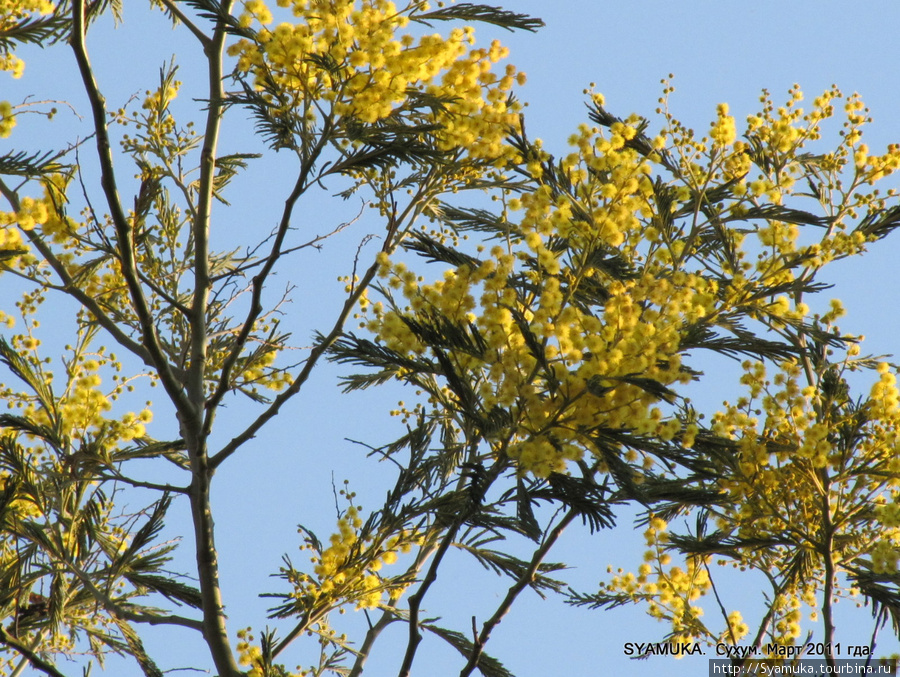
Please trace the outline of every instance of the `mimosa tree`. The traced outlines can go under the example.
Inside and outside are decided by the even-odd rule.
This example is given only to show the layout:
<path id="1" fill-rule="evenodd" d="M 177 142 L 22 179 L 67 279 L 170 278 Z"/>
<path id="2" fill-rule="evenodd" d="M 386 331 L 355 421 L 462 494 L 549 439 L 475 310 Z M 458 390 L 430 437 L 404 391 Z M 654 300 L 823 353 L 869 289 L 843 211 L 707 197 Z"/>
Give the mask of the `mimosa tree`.
<path id="1" fill-rule="evenodd" d="M 835 151 L 814 155 L 805 151 L 841 96 L 828 91 L 803 115 L 797 90 L 787 107 L 752 118 L 742 139 L 724 104 L 702 139 L 667 114 L 659 134 L 642 117 L 615 118 L 592 94 L 588 121 L 572 137 L 570 154 L 556 158 L 527 134 L 513 88 L 523 80 L 499 42 L 478 46 L 470 22 L 534 31 L 541 21 L 486 5 L 367 0 L 288 0 L 270 8 L 261 0 L 160 0 L 145 9 L 164 12 L 193 48 L 177 60 L 204 65 L 199 90 L 183 84 L 171 60 L 137 100 L 108 101 L 103 74 L 92 67 L 93 31 L 118 3 L 6 3 L 0 16 L 1 67 L 19 77 L 23 46 L 33 42 L 75 61 L 84 99 L 70 104 L 90 121 L 90 138 L 44 152 L 27 143 L 0 156 L 0 246 L 5 296 L 0 354 L 7 412 L 0 417 L 0 653 L 6 673 L 66 674 L 66 658 L 98 663 L 111 653 L 128 656 L 145 675 L 162 675 L 165 656 L 150 656 L 140 628 L 160 624 L 200 638 L 209 652 L 195 660 L 223 677 L 361 673 L 387 627 L 403 627 L 390 669 L 409 676 L 425 636 L 449 643 L 461 654 L 460 673 L 510 674 L 486 649 L 497 626 L 525 590 L 570 594 L 550 554 L 568 525 L 579 519 L 596 532 L 614 527 L 618 505 L 646 506 L 660 564 L 635 582 L 610 584 L 676 618 L 676 633 L 705 636 L 646 587 L 649 575 L 663 576 L 659 517 L 695 509 L 743 537 L 749 517 L 766 563 L 792 557 L 790 547 L 828 551 L 824 586 L 837 565 L 852 573 L 863 594 L 893 610 L 882 578 L 893 573 L 895 521 L 885 492 L 897 470 L 878 449 L 897 404 L 886 366 L 872 405 L 853 405 L 841 389 L 841 371 L 858 363 L 828 358 L 851 340 L 832 327 L 838 313 L 812 314 L 803 299 L 822 291 L 819 272 L 829 261 L 858 254 L 897 226 L 893 194 L 869 188 L 897 167 L 898 154 L 870 155 L 858 138 L 864 117 L 851 97 L 846 130 Z M 402 431 L 393 443 L 370 440 L 374 458 L 393 461 L 397 477 L 379 509 L 363 511 L 348 488 L 339 498 L 336 531 L 326 541 L 302 527 L 303 565 L 286 556 L 272 589 L 259 592 L 278 601 L 252 628 L 232 626 L 219 570 L 213 489 L 216 471 L 248 452 L 325 359 L 344 364 L 347 391 L 397 382 L 411 393 L 395 413 Z M 303 258 L 358 225 L 350 221 L 323 225 L 315 198 L 335 198 L 362 202 L 378 233 L 359 232 L 343 270 L 344 294 L 314 336 L 291 337 L 289 302 L 317 298 L 326 274 Z M 701 373 L 704 352 L 747 358 L 753 398 L 770 387 L 755 362 L 774 362 L 784 374 L 764 406 L 772 422 L 756 433 L 743 400 L 705 426 L 683 392 Z M 509 579 L 495 609 L 472 628 L 443 628 L 428 605 L 439 571 L 460 554 Z M 806 532 L 785 545 L 766 483 L 766 473 L 798 473 L 809 486 Z M 884 496 L 882 509 L 852 512 L 861 539 L 845 547 L 833 512 L 816 512 L 815 478 L 835 488 L 850 481 L 853 505 Z M 265 197 L 274 228 L 259 227 L 259 197 L 236 190 L 241 178 L 289 166 L 286 194 Z M 190 512 L 189 565 L 175 554 L 163 522 L 176 501 Z M 22 114 L 55 112 L 30 100 L 0 104 L 0 134 L 15 140 Z M 312 638 L 319 662 L 291 671 L 292 653 Z M 358 635 L 345 633 L 344 610 L 363 612 L 369 621 Z M 773 600 L 771 619 L 781 613 L 782 597 L 807 591 L 798 577 Z M 249 120 L 257 136 L 226 138 L 224 126 Z M 227 405 L 234 433 L 222 440 L 220 414 Z M 691 541 L 692 577 L 707 562 Z M 163 403 L 144 402 L 151 385 L 162 388 Z"/>

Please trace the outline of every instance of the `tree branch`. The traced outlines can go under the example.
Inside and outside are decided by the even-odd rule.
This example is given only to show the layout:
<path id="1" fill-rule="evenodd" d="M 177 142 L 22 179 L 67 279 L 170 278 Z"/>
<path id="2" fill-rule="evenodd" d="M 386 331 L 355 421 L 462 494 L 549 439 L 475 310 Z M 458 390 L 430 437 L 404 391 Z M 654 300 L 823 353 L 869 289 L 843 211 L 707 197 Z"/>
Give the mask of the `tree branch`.
<path id="1" fill-rule="evenodd" d="M 85 586 L 94 598 L 114 617 L 132 622 L 153 625 L 173 625 L 180 626 L 203 632 L 203 624 L 197 620 L 175 615 L 167 615 L 163 616 L 132 611 L 123 608 L 95 585 L 88 574 L 73 562 L 63 557 L 66 566 Z"/>
<path id="2" fill-rule="evenodd" d="M 105 100 L 99 90 L 88 55 L 85 42 L 85 0 L 73 0 L 72 5 L 73 26 L 70 43 L 75 55 L 83 85 L 90 103 L 96 137 L 98 159 L 101 169 L 101 183 L 116 233 L 118 251 L 122 272 L 141 328 L 143 343 L 167 393 L 173 403 L 180 412 L 187 413 L 190 405 L 159 343 L 152 315 L 142 290 L 136 268 L 132 228 L 122 206 L 119 197 L 107 124 Z"/>
<path id="3" fill-rule="evenodd" d="M 304 160 L 294 186 L 286 201 L 271 249 L 260 271 L 253 277 L 251 297 L 249 310 L 231 349 L 223 364 L 215 392 L 209 397 L 204 426 L 205 433 L 209 433 L 219 404 L 229 390 L 232 373 L 252 331 L 263 310 L 261 300 L 265 284 L 275 265 L 283 254 L 282 247 L 287 234 L 295 205 L 308 187 L 308 177 L 316 160 L 327 144 L 331 126 L 327 124 L 309 158 Z"/>
<path id="4" fill-rule="evenodd" d="M 399 620 L 394 612 L 384 609 L 381 616 L 377 622 L 370 627 L 360 648 L 356 654 L 356 658 L 350 672 L 347 677 L 358 677 L 362 674 L 365 662 L 368 657 L 375 642 L 378 637 L 390 624 Z"/>
<path id="5" fill-rule="evenodd" d="M 342 334 L 344 325 L 359 300 L 374 278 L 378 267 L 374 260 L 357 285 L 353 287 L 330 331 L 312 350 L 301 371 L 286 390 L 275 398 L 266 410 L 243 431 L 212 457 L 211 469 L 215 469 L 249 440 L 271 419 L 277 415 L 283 405 L 299 392 L 319 360 Z M 410 200 L 400 214 L 391 215 L 381 252 L 391 253 L 403 238 L 414 220 L 428 202 L 428 196 L 436 189 L 431 185 L 433 178 L 423 182 L 423 186 Z M 411 223 L 402 229 L 399 225 L 409 218 Z"/>
<path id="6" fill-rule="evenodd" d="M 32 666 L 50 677 L 66 677 L 63 673 L 59 672 L 54 665 L 44 660 L 34 651 L 28 647 L 4 628 L 0 625 L 0 641 L 13 649 L 26 658 Z"/>
<path id="7" fill-rule="evenodd" d="M 186 26 L 191 33 L 195 36 L 202 46 L 205 54 L 212 49 L 212 42 L 208 36 L 185 14 L 181 10 L 173 0 L 160 0 L 161 4 L 168 10 L 182 23 Z"/>
<path id="8" fill-rule="evenodd" d="M 352 220 L 340 224 L 331 231 L 323 235 L 319 235 L 304 243 L 283 250 L 279 255 L 284 256 L 306 248 L 313 247 L 317 249 L 322 249 L 319 243 L 335 235 L 343 230 L 360 218 L 360 214 Z M 243 273 L 250 269 L 264 265 L 267 259 L 259 259 L 238 266 L 224 273 L 212 277 L 211 280 L 214 282 Z M 245 261 L 253 255 L 251 250 L 244 259 Z"/>
<path id="9" fill-rule="evenodd" d="M 23 231 L 30 243 L 36 247 L 38 251 L 62 281 L 62 287 L 54 287 L 76 299 L 113 338 L 117 343 L 140 359 L 149 367 L 156 369 L 156 365 L 149 351 L 140 343 L 134 340 L 121 330 L 114 320 L 108 316 L 96 299 L 79 289 L 65 266 L 35 230 Z M 7 199 L 15 212 L 20 210 L 21 204 L 17 194 L 0 179 L 0 193 Z M 173 367 L 173 372 L 178 379 L 182 378 L 184 373 Z"/>
<path id="10" fill-rule="evenodd" d="M 190 490 L 189 487 L 183 487 L 166 484 L 161 484 L 133 479 L 124 475 L 117 471 L 109 473 L 101 472 L 96 476 L 98 480 L 105 481 L 122 482 L 136 488 L 143 488 L 157 491 L 188 495 Z"/>
<path id="11" fill-rule="evenodd" d="M 462 519 L 457 519 L 453 525 L 446 533 L 435 553 L 434 559 L 429 567 L 425 577 L 417 590 L 409 599 L 409 632 L 407 646 L 401 667 L 397 677 L 409 677 L 412 665 L 418 646 L 422 639 L 422 635 L 419 626 L 419 615 L 421 603 L 429 589 L 437 579 L 437 571 L 444 557 L 449 550 L 462 523 Z"/>
<path id="12" fill-rule="evenodd" d="M 485 646 L 489 640 L 493 630 L 508 612 L 520 593 L 529 586 L 545 557 L 564 531 L 577 515 L 578 511 L 572 507 L 563 518 L 551 531 L 535 552 L 529 565 L 522 573 L 516 583 L 509 588 L 507 594 L 490 619 L 484 623 L 481 631 L 475 640 L 469 660 L 460 673 L 460 677 L 468 677 L 477 667 Z"/>
<path id="13" fill-rule="evenodd" d="M 211 472 L 207 444 L 207 433 L 204 429 L 204 411 L 207 399 L 204 385 L 208 347 L 207 306 L 210 292 L 209 231 L 214 188 L 217 149 L 224 107 L 223 74 L 223 56 L 226 34 L 223 17 L 230 13 L 233 0 L 223 0 L 211 42 L 206 48 L 208 85 L 208 105 L 200 163 L 199 195 L 196 213 L 191 224 L 194 248 L 194 287 L 189 318 L 190 330 L 185 406 L 180 410 L 180 422 L 190 461 L 192 478 L 189 494 L 203 619 L 202 630 L 212 658 L 220 677 L 239 677 L 242 673 L 236 663 L 229 639 L 219 577 L 215 532 L 210 499 Z"/>
<path id="14" fill-rule="evenodd" d="M 319 360 L 342 333 L 344 324 L 352 312 L 363 292 L 374 277 L 377 269 L 377 264 L 373 263 L 367 271 L 358 286 L 345 302 L 343 307 L 329 333 L 313 347 L 301 371 L 286 390 L 278 395 L 266 409 L 241 433 L 235 437 L 218 452 L 211 457 L 210 467 L 213 471 L 250 439 L 271 419 L 277 415 L 284 404 L 301 390 Z"/>

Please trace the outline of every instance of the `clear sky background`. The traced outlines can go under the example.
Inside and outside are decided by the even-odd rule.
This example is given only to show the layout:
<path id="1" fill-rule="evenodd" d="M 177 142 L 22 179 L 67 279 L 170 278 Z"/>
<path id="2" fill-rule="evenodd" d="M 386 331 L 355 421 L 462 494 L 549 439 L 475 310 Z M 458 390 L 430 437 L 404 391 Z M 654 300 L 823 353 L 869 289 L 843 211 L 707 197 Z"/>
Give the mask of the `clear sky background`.
<path id="1" fill-rule="evenodd" d="M 739 120 L 756 111 L 761 88 L 768 88 L 779 103 L 793 83 L 799 83 L 810 99 L 835 83 L 847 94 L 858 90 L 876 118 L 865 138 L 875 153 L 900 137 L 900 39 L 900 4 L 893 2 L 800 1 L 761 2 L 633 0 L 624 2 L 507 0 L 503 7 L 543 18 L 547 27 L 535 34 L 477 29 L 480 40 L 498 37 L 511 47 L 510 61 L 529 75 L 519 97 L 529 104 L 526 112 L 529 135 L 543 138 L 550 152 L 565 153 L 565 140 L 586 117 L 582 90 L 593 82 L 606 97 L 608 110 L 624 118 L 632 111 L 652 118 L 662 87 L 660 80 L 673 72 L 676 91 L 669 101 L 675 115 L 699 131 L 706 129 L 718 102 L 728 102 Z M 222 468 L 214 483 L 222 574 L 233 629 L 263 626 L 269 601 L 256 598 L 258 591 L 277 589 L 277 581 L 268 578 L 286 551 L 298 562 L 296 523 L 308 524 L 327 537 L 334 524 L 332 481 L 350 480 L 366 508 L 376 508 L 391 476 L 390 469 L 374 465 L 349 438 L 376 444 L 396 437 L 397 426 L 384 415 L 402 395 L 391 390 L 347 397 L 339 394 L 333 369 L 322 370 L 266 434 L 254 441 L 240 458 Z M 557 675 L 706 675 L 706 658 L 627 660 L 622 644 L 657 640 L 668 630 L 633 607 L 598 613 L 569 609 L 553 598 L 544 602 L 529 592 L 496 631 L 488 649 L 520 677 L 553 677 Z M 121 33 L 102 25 L 88 41 L 110 104 L 151 87 L 163 60 L 178 52 L 187 97 L 195 72 L 177 37 L 160 22 L 142 23 L 144 10 L 125 2 L 125 24 Z M 863 260 L 836 265 L 830 278 L 849 311 L 841 327 L 867 336 L 866 351 L 878 354 L 897 352 L 897 310 L 900 306 L 895 259 L 900 248 L 891 240 L 877 244 Z M 313 327 L 323 327 L 341 290 L 335 275 L 347 273 L 359 240 L 379 225 L 365 219 L 319 252 L 298 257 L 295 281 L 301 283 L 289 312 L 298 314 L 297 343 L 305 345 Z M 582 590 L 593 590 L 609 564 L 636 568 L 641 556 L 641 537 L 628 530 L 630 515 L 622 515 L 620 528 L 588 538 L 585 530 L 573 529 L 552 558 L 574 565 L 566 577 Z M 428 609 L 443 615 L 446 625 L 467 633 L 475 608 L 480 618 L 501 599 L 506 585 L 472 563 L 443 574 Z M 216 212 L 226 240 L 259 223 L 267 231 L 283 201 L 287 175 L 264 159 L 256 172 L 236 184 L 235 210 Z M 62 45 L 52 50 L 28 52 L 26 77 L 18 83 L 0 79 L 0 98 L 14 99 L 28 92 L 71 102 L 82 116 L 86 113 L 69 50 Z M 152 632 L 149 648 L 166 668 L 196 666 L 201 647 L 180 642 L 181 633 Z M 39 146 L 87 132 L 86 123 L 65 112 L 52 125 L 23 123 L 10 141 L 28 138 Z M 429 641 L 413 672 L 424 677 L 458 674 L 460 664 L 454 653 Z M 320 202 L 303 207 L 309 232 L 320 233 L 359 209 Z M 864 642 L 871 631 L 868 610 L 856 610 L 851 622 L 838 625 L 838 640 Z M 743 579 L 730 581 L 728 606 L 760 605 L 761 588 Z M 731 395 L 734 380 L 714 380 L 712 369 L 704 387 L 709 407 Z M 381 654 L 376 652 L 366 676 L 396 675 L 390 640 Z M 223 144 L 230 150 L 246 150 L 246 129 L 229 129 Z M 152 433 L 170 439 L 176 427 L 159 408 Z M 224 441 L 231 424 L 242 419 L 236 403 L 220 420 Z M 174 536 L 187 514 L 174 507 L 171 526 Z M 878 652 L 897 650 L 886 628 Z M 114 665 L 111 674 L 132 677 L 138 670 Z"/>

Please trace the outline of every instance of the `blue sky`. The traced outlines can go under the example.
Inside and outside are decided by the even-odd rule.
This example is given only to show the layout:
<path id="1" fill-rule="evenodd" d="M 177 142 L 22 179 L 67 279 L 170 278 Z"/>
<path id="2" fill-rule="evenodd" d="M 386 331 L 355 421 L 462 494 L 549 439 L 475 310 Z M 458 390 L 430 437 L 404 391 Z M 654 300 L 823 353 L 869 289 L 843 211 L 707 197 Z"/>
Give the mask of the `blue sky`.
<path id="1" fill-rule="evenodd" d="M 811 2 L 643 1 L 619 2 L 509 0 L 503 7 L 543 18 L 547 27 L 535 34 L 477 29 L 484 41 L 497 36 L 512 48 L 510 60 L 529 75 L 519 97 L 526 102 L 529 135 L 543 138 L 550 152 L 565 153 L 565 140 L 586 117 L 582 92 L 592 81 L 606 97 L 608 109 L 622 117 L 634 112 L 652 117 L 663 79 L 673 73 L 676 90 L 669 103 L 678 117 L 698 130 L 706 128 L 718 102 L 728 102 L 738 120 L 755 111 L 761 88 L 768 88 L 778 103 L 796 81 L 811 98 L 835 83 L 847 94 L 859 91 L 876 118 L 866 137 L 875 151 L 900 137 L 900 42 L 894 38 L 900 21 L 900 3 Z M 385 392 L 341 397 L 334 383 L 335 370 L 322 370 L 268 433 L 250 444 L 244 457 L 220 470 L 215 493 L 223 578 L 233 628 L 263 625 L 266 602 L 255 595 L 276 585 L 266 576 L 277 568 L 283 551 L 298 557 L 295 525 L 301 521 L 327 533 L 334 520 L 331 482 L 349 478 L 367 506 L 375 508 L 390 469 L 372 466 L 363 449 L 346 441 L 346 437 L 375 443 L 389 439 L 395 429 L 385 425 L 384 411 L 399 397 Z M 667 630 L 635 608 L 593 613 L 565 608 L 556 600 L 543 601 L 526 595 L 496 631 L 488 650 L 502 658 L 518 677 L 615 674 L 688 676 L 706 674 L 706 659 L 629 661 L 623 654 L 623 643 L 656 640 Z M 849 312 L 842 327 L 867 336 L 866 350 L 879 355 L 896 351 L 898 292 L 893 280 L 897 246 L 890 241 L 879 243 L 864 260 L 838 265 L 834 271 L 835 295 L 844 300 Z M 140 26 L 141 12 L 126 2 L 124 31 L 116 34 L 104 27 L 89 41 L 104 89 L 123 99 L 152 86 L 161 63 L 180 49 L 173 35 L 160 25 Z M 587 539 L 586 530 L 573 529 L 552 558 L 572 563 L 571 578 L 586 590 L 603 576 L 607 565 L 637 566 L 641 552 L 639 535 L 627 531 L 629 515 L 622 515 L 622 528 Z M 473 606 L 482 614 L 506 587 L 480 569 L 462 566 L 440 580 L 435 605 L 450 626 L 466 631 Z M 70 100 L 84 115 L 69 51 L 62 46 L 29 57 L 26 77 L 20 82 L 0 81 L 0 98 L 49 89 L 53 98 Z M 319 270 L 346 272 L 360 235 L 339 238 L 322 253 L 301 261 L 316 299 L 298 295 L 291 309 L 325 316 L 326 300 L 338 298 L 334 276 L 318 279 Z M 452 652 L 430 647 L 420 658 L 415 675 L 456 675 L 460 667 Z M 150 644 L 175 667 L 188 664 L 198 647 L 181 644 L 173 634 L 155 633 Z M 237 185 L 248 195 L 260 193 L 276 206 L 283 200 L 277 167 Z M 348 216 L 323 203 L 304 213 L 315 230 Z M 733 606 L 760 602 L 756 586 L 732 580 Z M 66 138 L 85 125 L 64 112 L 50 131 Z M 376 653 L 367 675 L 395 674 L 395 662 Z M 258 215 L 243 210 L 236 219 L 220 213 L 236 234 Z M 858 610 L 849 624 L 866 635 L 871 630 L 867 610 Z M 710 382 L 713 401 L 726 398 L 732 382 Z M 243 144 L 242 130 L 236 129 L 224 144 Z M 184 80 L 192 78 L 189 58 L 182 58 Z M 471 595 L 461 594 L 460 580 L 471 580 Z M 232 412 L 219 418 L 227 429 Z M 158 410 L 156 421 L 161 427 L 165 410 Z M 173 523 L 185 518 L 175 507 Z"/>

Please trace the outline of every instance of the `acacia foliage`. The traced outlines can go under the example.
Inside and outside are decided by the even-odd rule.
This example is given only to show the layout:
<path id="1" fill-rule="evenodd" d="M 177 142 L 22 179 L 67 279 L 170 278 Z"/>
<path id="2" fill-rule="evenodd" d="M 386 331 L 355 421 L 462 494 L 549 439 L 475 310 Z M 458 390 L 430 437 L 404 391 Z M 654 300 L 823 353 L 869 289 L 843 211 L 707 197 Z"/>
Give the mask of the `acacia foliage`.
<path id="1" fill-rule="evenodd" d="M 0 213 L 3 282 L 17 277 L 23 290 L 19 304 L 0 309 L 10 328 L 0 344 L 9 412 L 0 417 L 1 641 L 8 672 L 28 665 L 49 675 L 65 674 L 60 661 L 77 653 L 94 662 L 113 652 L 132 657 L 145 675 L 160 675 L 164 657 L 149 655 L 138 630 L 144 625 L 169 625 L 202 636 L 219 676 L 285 677 L 292 650 L 314 635 L 319 659 L 307 672 L 359 675 L 385 628 L 403 627 L 393 669 L 407 676 L 426 634 L 459 650 L 461 674 L 510 674 L 486 649 L 497 625 L 526 588 L 597 607 L 638 600 L 672 624 L 672 636 L 738 642 L 740 618 L 726 613 L 724 633 L 699 622 L 690 601 L 710 587 L 708 560 L 713 552 L 771 572 L 773 590 L 756 639 L 795 640 L 795 600 L 831 596 L 843 570 L 879 608 L 895 614 L 895 467 L 890 459 L 898 400 L 888 365 L 868 402 L 853 402 L 842 379 L 844 370 L 874 366 L 869 359 L 831 357 L 852 341 L 834 326 L 841 307 L 813 314 L 804 299 L 823 290 L 819 270 L 885 236 L 898 224 L 895 196 L 872 187 L 898 166 L 897 148 L 872 156 L 860 140 L 866 115 L 858 99 L 827 91 L 804 114 L 799 89 L 777 110 L 768 99 L 739 135 L 725 105 L 701 138 L 666 112 L 659 134 L 641 117 L 616 118 L 591 94 L 586 123 L 572 136 L 570 152 L 558 159 L 526 135 L 512 87 L 523 78 L 511 65 L 494 72 L 507 53 L 499 43 L 477 48 L 471 27 L 427 35 L 421 27 L 471 21 L 533 31 L 539 20 L 483 5 L 295 0 L 283 10 L 252 0 L 237 8 L 229 0 L 162 0 L 160 6 L 189 37 L 208 77 L 194 121 L 175 114 L 181 85 L 172 62 L 140 101 L 110 106 L 88 56 L 89 27 L 117 4 L 8 2 L 2 19 L 3 68 L 22 74 L 14 49 L 30 42 L 72 51 L 84 88 L 98 170 L 79 162 L 74 149 L 7 152 L 0 160 L 6 211 Z M 230 628 L 219 577 L 211 492 L 215 470 L 247 449 L 326 357 L 345 366 L 347 391 L 399 381 L 412 392 L 396 413 L 405 431 L 396 441 L 373 448 L 373 458 L 393 461 L 398 472 L 382 506 L 366 514 L 347 490 L 329 540 L 301 527 L 306 567 L 284 558 L 268 628 Z M 377 247 L 364 235 L 335 312 L 300 358 L 280 319 L 285 298 L 273 292 L 272 276 L 329 236 L 297 232 L 309 197 L 327 181 L 343 181 L 343 197 L 362 196 L 380 218 Z M 572 521 L 604 533 L 625 503 L 647 507 L 651 556 L 636 576 L 613 578 L 598 594 L 569 591 L 550 552 Z M 292 160 L 294 177 L 272 232 L 241 228 L 237 249 L 216 250 L 212 224 L 229 224 L 232 181 L 278 151 Z M 474 631 L 439 626 L 427 604 L 439 571 L 461 553 L 509 580 L 501 601 Z M 749 396 L 704 423 L 683 389 L 703 376 L 703 353 L 747 358 Z M 195 566 L 175 574 L 163 521 L 173 500 L 188 504 Z M 41 319 L 58 333 L 57 295 L 77 306 L 70 343 L 59 355 L 45 355 Z M 161 386 L 171 415 L 154 420 L 152 404 L 127 412 L 116 402 L 142 379 Z M 218 150 L 224 120 L 249 116 L 266 149 Z M 838 145 L 826 152 L 810 151 L 841 101 L 846 119 Z M 215 436 L 217 412 L 227 403 L 241 411 L 242 429 L 225 443 Z M 699 533 L 664 539 L 665 521 L 693 510 Z M 26 103 L 0 107 L 0 134 L 14 133 L 17 114 L 45 109 Z M 365 611 L 370 622 L 359 636 L 343 635 L 339 611 Z M 666 568 L 672 548 L 689 556 L 688 572 Z M 316 295 L 318 280 L 303 280 L 291 297 Z M 800 530 L 785 527 L 784 511 L 804 515 Z M 768 384 L 761 363 L 773 364 L 784 375 Z M 764 391 L 765 424 L 750 416 Z M 831 511 L 831 491 L 851 508 Z M 778 492 L 788 481 L 803 493 Z"/>
<path id="2" fill-rule="evenodd" d="M 897 614 L 895 507 L 897 396 L 891 364 L 861 354 L 855 339 L 836 327 L 844 308 L 835 298 L 814 313 L 806 303 L 824 288 L 821 271 L 830 262 L 858 254 L 894 229 L 898 210 L 873 185 L 897 166 L 896 147 L 873 157 L 860 139 L 867 116 L 859 100 L 831 89 L 804 112 L 797 87 L 779 109 L 766 96 L 738 140 L 735 122 L 723 104 L 706 137 L 698 138 L 669 113 L 665 96 L 660 102 L 666 127 L 653 138 L 643 118 L 615 119 L 594 95 L 590 119 L 570 140 L 574 151 L 558 161 L 520 135 L 512 137 L 524 160 L 512 175 L 526 178 L 529 187 L 506 186 L 498 214 L 444 205 L 434 215 L 441 226 L 405 242 L 404 248 L 446 268 L 442 280 L 426 286 L 403 263 L 382 262 L 383 302 L 373 305 L 367 326 L 381 341 L 338 342 L 337 357 L 378 369 L 347 381 L 354 388 L 391 376 L 419 388 L 428 398 L 404 415 L 447 422 L 460 449 L 502 493 L 504 474 L 519 483 L 498 502 L 515 500 L 520 528 L 530 524 L 529 504 L 551 499 L 596 527 L 611 516 L 591 509 L 633 500 L 646 507 L 646 560 L 634 574 L 620 570 L 593 593 L 568 591 L 569 603 L 596 608 L 641 602 L 651 615 L 670 624 L 665 639 L 763 646 L 801 642 L 801 606 L 811 606 L 826 643 L 835 640 L 833 602 L 840 596 L 858 596 L 876 612 L 876 627 Z M 747 394 L 712 416 L 707 425 L 678 386 L 702 379 L 704 351 L 742 359 Z M 728 609 L 714 586 L 714 563 L 763 572 L 771 581 L 760 609 Z M 811 153 L 839 102 L 844 103 L 841 142 L 828 153 Z M 851 371 L 878 370 L 869 398 L 854 400 L 847 379 Z M 488 242 L 468 250 L 453 239 L 471 230 L 487 234 Z M 669 532 L 667 523 L 688 517 L 689 533 Z M 697 599 L 709 593 L 714 613 L 705 614 Z M 604 493 L 577 504 L 578 484 L 585 497 L 598 486 Z M 543 544 L 553 529 L 532 533 Z"/>

